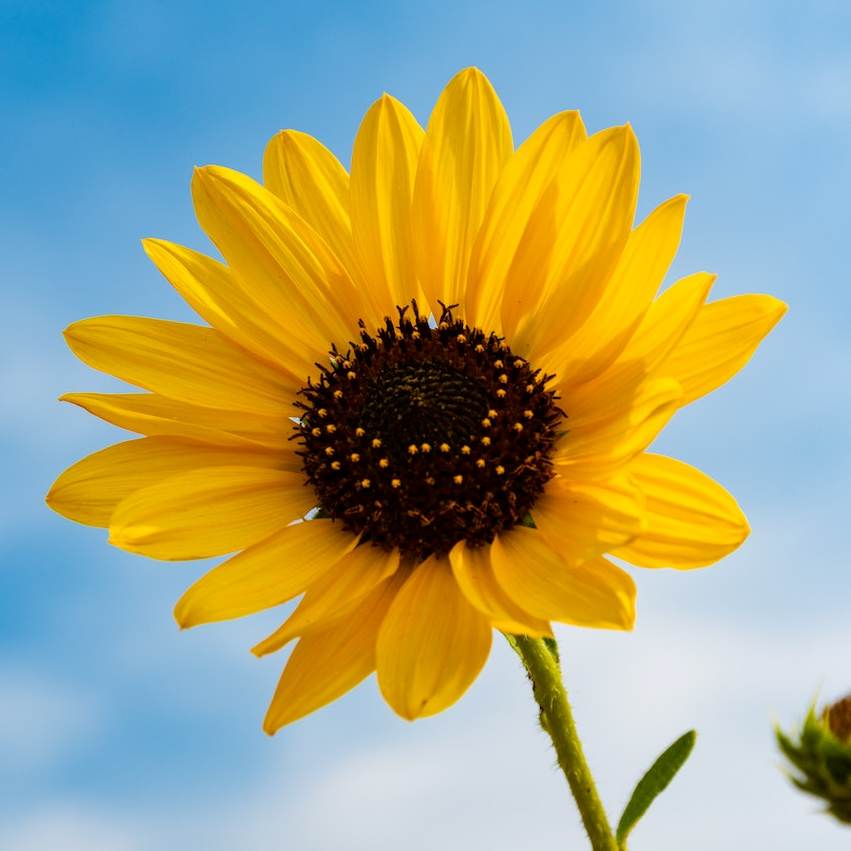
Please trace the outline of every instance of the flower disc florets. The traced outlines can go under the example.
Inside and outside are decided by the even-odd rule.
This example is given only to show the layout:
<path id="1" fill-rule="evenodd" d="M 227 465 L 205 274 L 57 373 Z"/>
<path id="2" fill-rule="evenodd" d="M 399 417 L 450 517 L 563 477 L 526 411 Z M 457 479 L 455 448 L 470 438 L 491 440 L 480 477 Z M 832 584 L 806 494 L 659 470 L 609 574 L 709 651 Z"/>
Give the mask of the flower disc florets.
<path id="1" fill-rule="evenodd" d="M 445 307 L 437 323 L 431 323 L 413 307 L 400 309 L 397 325 L 390 320 L 372 336 L 361 322 L 361 339 L 345 354 L 331 350 L 331 367 L 320 366 L 321 378 L 302 389 L 304 412 L 297 427 L 304 472 L 317 495 L 320 510 L 373 543 L 418 558 L 444 553 L 462 539 L 476 546 L 491 541 L 496 533 L 522 521 L 553 474 L 550 455 L 563 414 L 556 404 L 554 392 L 544 388 L 549 378 L 512 353 L 499 336 L 468 326 Z"/>

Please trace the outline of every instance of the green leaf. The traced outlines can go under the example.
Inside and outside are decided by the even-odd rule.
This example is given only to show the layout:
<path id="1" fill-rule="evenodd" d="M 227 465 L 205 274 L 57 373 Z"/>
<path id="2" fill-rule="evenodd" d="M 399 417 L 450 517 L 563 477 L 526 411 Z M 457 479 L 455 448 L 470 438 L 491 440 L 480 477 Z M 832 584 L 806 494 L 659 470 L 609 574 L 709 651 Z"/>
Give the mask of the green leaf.
<path id="1" fill-rule="evenodd" d="M 658 758 L 637 784 L 618 824 L 616 836 L 618 842 L 623 848 L 630 832 L 645 813 L 658 795 L 668 786 L 692 752 L 696 739 L 696 732 L 691 730 L 679 738 L 666 750 Z"/>

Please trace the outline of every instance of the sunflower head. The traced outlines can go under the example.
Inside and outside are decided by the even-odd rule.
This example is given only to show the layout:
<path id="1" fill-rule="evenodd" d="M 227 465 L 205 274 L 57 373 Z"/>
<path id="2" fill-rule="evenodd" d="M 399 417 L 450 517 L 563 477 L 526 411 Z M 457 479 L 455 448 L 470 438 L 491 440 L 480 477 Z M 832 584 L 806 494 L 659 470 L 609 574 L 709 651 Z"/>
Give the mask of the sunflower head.
<path id="1" fill-rule="evenodd" d="M 794 769 L 789 778 L 797 788 L 824 801 L 828 812 L 841 822 L 851 825 L 851 695 L 824 708 L 820 716 L 812 706 L 800 728 L 791 737 L 778 728 L 775 732 L 779 747 Z"/>
<path id="2" fill-rule="evenodd" d="M 506 113 L 485 75 L 468 68 L 449 81 L 424 129 L 401 102 L 385 94 L 368 109 L 356 137 L 349 170 L 318 140 L 296 130 L 281 131 L 268 143 L 261 182 L 219 165 L 195 169 L 191 190 L 198 219 L 223 261 L 161 239 L 145 240 L 145 252 L 204 321 L 199 325 L 120 315 L 78 321 L 65 331 L 69 345 L 81 360 L 138 388 L 136 392 L 70 394 L 62 398 L 140 436 L 99 451 L 63 472 L 47 496 L 52 508 L 79 522 L 107 528 L 112 545 L 165 561 L 231 556 L 195 581 L 176 605 L 176 619 L 184 627 L 247 615 L 302 597 L 287 622 L 253 649 L 261 656 L 296 640 L 265 722 L 269 732 L 335 699 L 375 670 L 386 701 L 405 719 L 432 714 L 450 705 L 469 687 L 487 658 L 493 630 L 549 636 L 552 622 L 625 630 L 635 623 L 635 582 L 610 556 L 644 567 L 694 568 L 711 564 L 737 548 L 749 531 L 742 511 L 724 488 L 685 463 L 646 451 L 676 411 L 722 385 L 743 366 L 786 308 L 770 295 L 747 295 L 706 303 L 715 276 L 701 271 L 661 288 L 679 243 L 687 197 L 677 194 L 635 224 L 640 162 L 637 140 L 628 124 L 589 134 L 576 111 L 559 111 L 516 148 Z"/>

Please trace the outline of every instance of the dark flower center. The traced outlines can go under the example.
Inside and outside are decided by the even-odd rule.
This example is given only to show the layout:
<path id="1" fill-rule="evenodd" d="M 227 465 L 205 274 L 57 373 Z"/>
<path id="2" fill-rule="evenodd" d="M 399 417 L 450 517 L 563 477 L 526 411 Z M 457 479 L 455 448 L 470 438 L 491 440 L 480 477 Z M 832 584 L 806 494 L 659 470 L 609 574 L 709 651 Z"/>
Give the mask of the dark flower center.
<path id="1" fill-rule="evenodd" d="M 563 413 L 557 406 L 555 393 L 545 388 L 549 379 L 513 353 L 500 337 L 466 325 L 446 307 L 435 326 L 419 314 L 415 301 L 410 308 L 400 308 L 397 325 L 389 319 L 371 336 L 361 321 L 361 341 L 344 354 L 332 349 L 330 367 L 320 367 L 321 378 L 303 388 L 302 416 L 296 428 L 305 475 L 315 491 L 320 511 L 372 543 L 418 559 L 445 553 L 462 539 L 475 546 L 490 542 L 496 533 L 523 521 L 553 473 L 550 456 Z"/>

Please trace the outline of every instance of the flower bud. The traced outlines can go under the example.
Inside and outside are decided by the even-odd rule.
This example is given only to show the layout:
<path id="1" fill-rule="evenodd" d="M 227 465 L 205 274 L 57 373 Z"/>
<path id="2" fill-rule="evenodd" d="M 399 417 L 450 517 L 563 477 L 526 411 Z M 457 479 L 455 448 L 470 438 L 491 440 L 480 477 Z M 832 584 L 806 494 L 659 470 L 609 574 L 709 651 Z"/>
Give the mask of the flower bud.
<path id="1" fill-rule="evenodd" d="M 814 706 L 811 707 L 800 729 L 792 736 L 788 736 L 777 727 L 775 732 L 779 748 L 794 768 L 788 775 L 796 787 L 807 793 L 822 799 L 827 804 L 826 811 L 842 823 L 851 824 L 851 694 L 843 699 L 825 708 L 819 717 Z"/>

